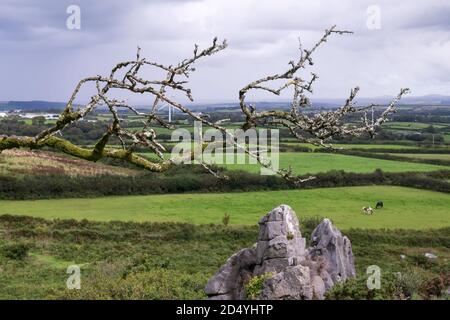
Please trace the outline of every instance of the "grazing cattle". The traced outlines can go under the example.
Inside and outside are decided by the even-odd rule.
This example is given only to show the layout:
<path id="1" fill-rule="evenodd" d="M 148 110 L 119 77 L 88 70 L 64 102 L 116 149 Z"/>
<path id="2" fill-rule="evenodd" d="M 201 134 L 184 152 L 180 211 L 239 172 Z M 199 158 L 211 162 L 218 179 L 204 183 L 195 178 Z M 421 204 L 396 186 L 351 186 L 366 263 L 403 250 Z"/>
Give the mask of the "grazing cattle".
<path id="1" fill-rule="evenodd" d="M 374 211 L 370 206 L 368 207 L 363 207 L 362 210 L 363 213 L 368 215 L 372 215 Z"/>
<path id="2" fill-rule="evenodd" d="M 376 209 L 380 209 L 383 208 L 384 205 L 382 201 L 378 201 L 376 204 Z"/>

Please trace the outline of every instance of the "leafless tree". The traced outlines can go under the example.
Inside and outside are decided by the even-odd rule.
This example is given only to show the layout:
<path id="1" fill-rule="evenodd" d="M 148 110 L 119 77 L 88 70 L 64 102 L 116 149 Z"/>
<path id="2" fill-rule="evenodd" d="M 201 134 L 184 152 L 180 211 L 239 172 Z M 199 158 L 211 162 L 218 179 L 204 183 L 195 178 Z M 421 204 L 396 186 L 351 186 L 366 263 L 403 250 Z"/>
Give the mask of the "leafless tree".
<path id="1" fill-rule="evenodd" d="M 160 126 L 170 129 L 176 128 L 158 115 L 157 108 L 159 104 L 166 103 L 191 118 L 220 131 L 250 156 L 256 158 L 261 165 L 270 169 L 270 163 L 244 145 L 238 145 L 237 139 L 222 125 L 222 121 L 212 122 L 206 117 L 198 114 L 168 95 L 169 91 L 180 92 L 192 102 L 193 98 L 191 91 L 187 86 L 189 75 L 196 69 L 192 66 L 200 59 L 216 54 L 227 47 L 226 41 L 219 42 L 216 37 L 208 48 L 201 50 L 195 45 L 193 55 L 175 65 L 164 65 L 143 59 L 139 47 L 135 59 L 118 63 L 107 76 L 99 75 L 82 79 L 77 85 L 55 125 L 43 131 L 34 137 L 18 136 L 0 136 L 0 150 L 25 147 L 33 149 L 47 147 L 90 161 L 97 161 L 103 158 L 120 159 L 154 172 L 162 172 L 179 162 L 164 157 L 165 147 L 158 141 L 154 127 Z M 309 50 L 299 47 L 300 55 L 297 61 L 291 61 L 284 72 L 259 79 L 250 83 L 239 91 L 239 103 L 245 118 L 243 129 L 255 127 L 276 125 L 286 127 L 298 141 L 311 143 L 331 148 L 325 141 L 337 136 L 356 136 L 368 133 L 372 136 L 378 127 L 396 110 L 395 105 L 409 89 L 401 89 L 399 93 L 384 110 L 379 118 L 369 120 L 366 112 L 367 108 L 357 107 L 354 101 L 359 88 L 352 89 L 348 98 L 342 106 L 336 110 L 321 112 L 309 115 L 303 110 L 311 104 L 308 95 L 313 94 L 313 85 L 318 76 L 312 73 L 308 80 L 302 78 L 297 74 L 313 64 L 312 55 L 333 34 L 343 35 L 351 32 L 338 30 L 334 26 L 325 31 L 321 39 Z M 112 117 L 111 123 L 92 149 L 82 148 L 55 134 L 94 111 L 99 106 L 106 106 Z M 279 96 L 283 90 L 294 89 L 290 110 L 276 109 L 265 111 L 259 111 L 247 102 L 247 93 L 254 91 L 264 91 Z M 151 94 L 153 101 L 150 110 L 143 114 L 124 101 L 109 97 L 111 89 L 140 94 Z M 132 131 L 122 128 L 118 110 L 127 109 L 145 119 L 140 130 Z M 88 103 L 82 106 L 76 106 L 75 101 L 80 90 L 89 83 L 95 85 L 96 93 L 90 98 Z M 165 76 L 158 80 L 145 79 L 141 75 L 143 68 L 153 68 L 163 72 Z M 159 157 L 160 161 L 152 161 L 135 153 L 136 147 L 147 147 Z M 362 122 L 358 125 L 345 123 L 345 115 L 362 112 Z M 277 172 L 286 179 L 297 183 L 304 181 L 293 175 L 291 171 L 282 169 Z M 122 144 L 122 149 L 107 146 L 112 136 L 118 137 Z M 218 175 L 205 163 L 199 163 L 213 174 Z M 282 85 L 275 88 L 270 86 L 281 81 Z"/>

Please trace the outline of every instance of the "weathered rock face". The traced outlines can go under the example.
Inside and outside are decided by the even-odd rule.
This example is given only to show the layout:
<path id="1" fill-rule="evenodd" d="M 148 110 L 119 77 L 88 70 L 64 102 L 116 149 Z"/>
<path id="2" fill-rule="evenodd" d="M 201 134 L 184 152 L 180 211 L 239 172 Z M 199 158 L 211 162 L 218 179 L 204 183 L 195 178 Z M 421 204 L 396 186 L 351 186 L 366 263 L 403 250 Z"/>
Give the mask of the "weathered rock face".
<path id="1" fill-rule="evenodd" d="M 245 299 L 245 285 L 253 276 L 269 275 L 263 284 L 259 299 L 323 299 L 325 292 L 338 282 L 344 281 L 348 278 L 356 275 L 352 250 L 350 240 L 331 224 L 330 220 L 324 219 L 312 233 L 311 248 L 305 249 L 305 238 L 302 238 L 297 217 L 294 211 L 288 205 L 281 205 L 260 219 L 259 224 L 260 228 L 257 242 L 253 248 L 242 249 L 230 257 L 220 269 L 208 282 L 205 288 L 205 292 L 210 299 Z"/>
<path id="2" fill-rule="evenodd" d="M 333 225 L 329 219 L 325 219 L 316 227 L 311 236 L 311 246 L 309 250 L 310 255 L 313 260 L 317 260 L 318 257 L 323 257 L 325 261 L 327 261 L 326 269 L 334 283 L 343 281 L 350 277 L 355 277 L 356 273 L 354 265 L 354 259 L 350 241 L 347 237 L 342 235 L 340 231 Z"/>
<path id="3" fill-rule="evenodd" d="M 252 277 L 252 272 L 256 263 L 256 252 L 254 248 L 247 248 L 239 251 L 229 258 L 216 274 L 216 275 L 209 280 L 205 288 L 205 293 L 212 298 L 224 300 L 235 299 L 245 299 L 244 283 Z"/>
<path id="4" fill-rule="evenodd" d="M 268 272 L 282 272 L 287 266 L 297 265 L 296 261 L 302 260 L 305 254 L 305 239 L 301 237 L 299 226 L 299 222 L 296 215 L 289 206 L 281 205 L 260 219 L 259 224 L 260 228 L 256 250 L 256 255 L 257 265 L 254 272 L 257 276 Z"/>
<path id="5" fill-rule="evenodd" d="M 310 271 L 308 267 L 300 265 L 295 265 L 287 268 L 283 271 L 276 274 L 265 281 L 263 289 L 260 296 L 260 299 L 265 300 L 289 300 L 312 299 L 313 293 L 310 276 Z"/>

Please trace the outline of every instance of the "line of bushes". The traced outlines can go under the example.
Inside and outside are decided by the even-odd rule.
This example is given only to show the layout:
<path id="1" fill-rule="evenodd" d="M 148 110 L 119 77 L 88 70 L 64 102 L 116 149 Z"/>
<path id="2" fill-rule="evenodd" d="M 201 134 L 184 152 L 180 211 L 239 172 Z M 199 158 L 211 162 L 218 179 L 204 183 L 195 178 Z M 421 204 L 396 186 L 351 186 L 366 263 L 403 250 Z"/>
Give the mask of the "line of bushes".
<path id="1" fill-rule="evenodd" d="M 429 148 L 425 147 L 421 148 L 396 148 L 398 149 L 390 148 L 372 148 L 368 149 L 360 148 L 354 147 L 356 148 L 351 148 L 346 150 L 349 150 L 357 152 L 364 152 L 381 153 L 385 153 L 418 154 L 448 154 L 450 153 L 450 149 L 441 147 L 442 148 Z M 321 152 L 325 152 L 327 150 L 320 150 Z"/>
<path id="2" fill-rule="evenodd" d="M 450 227 L 445 227 L 440 229 L 435 229 L 431 232 L 428 230 L 414 230 L 398 229 L 394 230 L 380 229 L 374 229 L 369 231 L 362 229 L 354 229 L 346 230 L 346 235 L 350 238 L 352 242 L 360 244 L 365 243 L 369 244 L 370 243 L 398 245 L 413 247 L 415 246 L 420 247 L 441 247 L 450 248 Z"/>
<path id="3" fill-rule="evenodd" d="M 316 179 L 311 180 L 297 187 L 287 182 L 278 176 L 265 176 L 239 171 L 223 171 L 229 178 L 228 180 L 218 179 L 206 172 L 200 166 L 179 166 L 163 174 L 149 173 L 136 176 L 125 176 L 103 175 L 87 177 L 78 176 L 52 175 L 27 176 L 19 178 L 8 176 L 0 176 L 0 199 L 35 199 L 81 197 L 91 197 L 117 195 L 141 195 L 171 193 L 198 192 L 219 192 L 275 190 L 301 188 L 335 187 L 373 185 L 397 185 L 446 192 L 450 192 L 450 184 L 446 180 L 450 179 L 450 170 L 446 170 L 423 173 L 418 172 L 390 173 L 377 170 L 372 173 L 355 173 L 340 171 L 332 171 L 315 175 Z"/>

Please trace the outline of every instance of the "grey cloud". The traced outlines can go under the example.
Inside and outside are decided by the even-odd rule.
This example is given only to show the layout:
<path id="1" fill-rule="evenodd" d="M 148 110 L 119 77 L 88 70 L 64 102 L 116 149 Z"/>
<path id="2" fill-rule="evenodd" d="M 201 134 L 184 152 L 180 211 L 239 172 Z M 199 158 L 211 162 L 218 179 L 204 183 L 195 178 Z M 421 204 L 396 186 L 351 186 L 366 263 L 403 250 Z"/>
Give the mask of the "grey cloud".
<path id="1" fill-rule="evenodd" d="M 385 0 L 378 0 L 381 16 L 381 30 L 369 30 L 366 26 L 367 8 L 373 1 L 330 0 L 326 1 L 306 0 L 243 0 L 239 1 L 213 0 L 186 1 L 180 0 L 79 1 L 65 0 L 3 0 L 0 6 L 0 68 L 9 75 L 0 79 L 0 100 L 17 99 L 42 99 L 65 100 L 79 78 L 93 74 L 106 73 L 115 62 L 134 56 L 137 44 L 143 48 L 143 53 L 151 59 L 167 63 L 175 63 L 192 52 L 193 44 L 207 45 L 214 36 L 228 39 L 230 46 L 226 51 L 199 63 L 197 72 L 192 75 L 191 83 L 195 96 L 200 100 L 235 99 L 239 88 L 255 78 L 269 73 L 282 71 L 289 61 L 298 57 L 298 36 L 306 49 L 320 38 L 323 29 L 335 24 L 342 28 L 356 31 L 352 36 L 335 37 L 317 52 L 312 70 L 320 74 L 316 92 L 322 97 L 337 97 L 346 95 L 352 86 L 361 85 L 363 96 L 393 94 L 402 86 L 411 86 L 414 94 L 450 93 L 450 81 L 447 75 L 450 68 L 450 27 L 449 22 L 450 4 L 440 0 L 396 2 Z M 66 9 L 72 3 L 81 7 L 82 29 L 78 31 L 67 30 L 65 24 L 67 16 Z M 139 96 L 135 102 L 146 101 Z M 263 99 L 269 96 L 262 95 L 254 97 Z"/>
<path id="2" fill-rule="evenodd" d="M 409 15 L 409 19 L 406 20 L 401 23 L 401 26 L 405 28 L 419 29 L 428 28 L 439 29 L 448 31 L 450 27 L 450 7 L 447 3 L 447 5 L 431 5 L 422 9 L 424 10 L 410 12 L 406 11 L 405 14 Z"/>

